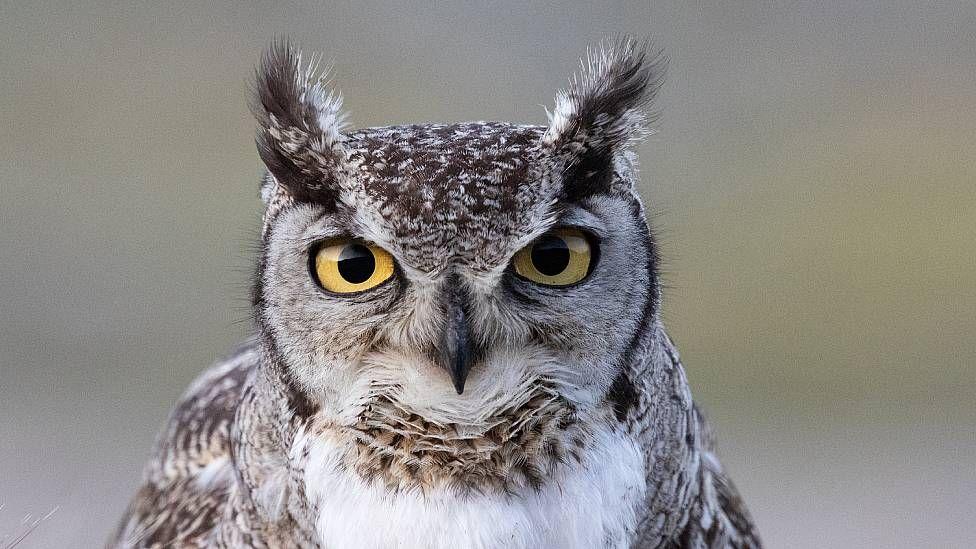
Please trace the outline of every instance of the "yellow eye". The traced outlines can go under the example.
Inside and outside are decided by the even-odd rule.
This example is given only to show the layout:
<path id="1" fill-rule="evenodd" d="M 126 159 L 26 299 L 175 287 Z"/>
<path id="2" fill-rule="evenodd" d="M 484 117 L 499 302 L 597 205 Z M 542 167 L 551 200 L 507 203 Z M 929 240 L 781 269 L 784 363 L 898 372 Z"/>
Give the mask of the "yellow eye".
<path id="1" fill-rule="evenodd" d="M 566 286 L 579 282 L 589 274 L 594 255 L 590 240 L 584 232 L 573 228 L 560 228 L 546 233 L 515 254 L 514 267 L 517 274 L 531 281 L 548 286 Z"/>
<path id="2" fill-rule="evenodd" d="M 394 272 L 394 260 L 388 252 L 377 246 L 350 240 L 327 241 L 315 249 L 312 264 L 313 275 L 322 288 L 331 292 L 342 294 L 356 293 L 376 287 L 390 278 Z"/>

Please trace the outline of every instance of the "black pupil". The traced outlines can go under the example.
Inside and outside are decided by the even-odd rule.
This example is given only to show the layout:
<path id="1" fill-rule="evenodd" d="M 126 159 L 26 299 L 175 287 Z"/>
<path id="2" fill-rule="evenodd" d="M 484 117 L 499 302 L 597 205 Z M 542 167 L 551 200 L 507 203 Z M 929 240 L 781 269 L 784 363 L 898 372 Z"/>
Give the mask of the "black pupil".
<path id="1" fill-rule="evenodd" d="M 564 239 L 556 236 L 549 235 L 541 238 L 534 244 L 531 253 L 532 262 L 536 269 L 542 274 L 548 276 L 554 276 L 563 272 L 569 264 L 570 258 L 570 251 L 568 246 Z"/>
<path id="2" fill-rule="evenodd" d="M 360 244 L 351 244 L 344 247 L 339 256 L 338 261 L 338 270 L 343 279 L 351 283 L 356 284 L 362 283 L 368 280 L 372 275 L 375 269 L 375 259 L 369 248 Z"/>

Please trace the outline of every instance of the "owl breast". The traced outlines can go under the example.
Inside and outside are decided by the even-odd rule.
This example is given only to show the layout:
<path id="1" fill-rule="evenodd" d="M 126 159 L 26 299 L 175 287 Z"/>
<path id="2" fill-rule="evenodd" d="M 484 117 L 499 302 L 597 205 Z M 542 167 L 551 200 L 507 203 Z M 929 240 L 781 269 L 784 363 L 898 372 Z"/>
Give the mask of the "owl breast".
<path id="1" fill-rule="evenodd" d="M 627 547 L 637 525 L 637 509 L 644 496 L 643 454 L 631 437 L 608 425 L 591 434 L 591 443 L 582 449 L 577 466 L 556 466 L 545 483 L 534 486 L 521 486 L 507 492 L 492 490 L 460 491 L 447 486 L 398 490 L 389 490 L 382 479 L 367 480 L 347 466 L 348 455 L 344 444 L 334 438 L 309 431 L 299 435 L 295 443 L 308 457 L 304 472 L 305 491 L 316 510 L 316 530 L 320 539 L 329 540 L 329 546 L 340 549 L 360 547 L 425 547 L 437 549 L 476 547 L 539 548 L 563 549 L 601 547 Z M 351 529 L 350 525 L 370 525 Z"/>

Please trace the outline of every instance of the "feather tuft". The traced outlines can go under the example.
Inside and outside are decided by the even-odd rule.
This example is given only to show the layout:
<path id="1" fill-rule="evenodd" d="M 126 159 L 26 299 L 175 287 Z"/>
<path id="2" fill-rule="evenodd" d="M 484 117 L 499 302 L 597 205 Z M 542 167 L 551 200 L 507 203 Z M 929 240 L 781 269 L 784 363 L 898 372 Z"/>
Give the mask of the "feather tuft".
<path id="1" fill-rule="evenodd" d="M 605 189 L 614 153 L 647 135 L 645 108 L 657 94 L 663 82 L 668 60 L 660 51 L 648 54 L 648 42 L 626 37 L 602 42 L 597 48 L 590 48 L 580 62 L 580 71 L 571 78 L 568 89 L 557 91 L 554 110 L 547 111 L 548 127 L 542 138 L 542 144 L 557 155 L 565 157 L 566 173 L 564 179 L 568 195 L 578 197 Z"/>
<path id="2" fill-rule="evenodd" d="M 343 130 L 348 119 L 342 109 L 342 96 L 328 85 L 328 70 L 319 71 L 320 58 L 313 56 L 305 63 L 302 53 L 283 40 L 276 40 L 267 50 L 257 71 L 255 88 L 251 108 L 259 124 L 256 141 L 259 154 L 276 183 L 285 189 L 290 197 L 300 201 L 335 202 L 335 180 L 345 158 Z"/>

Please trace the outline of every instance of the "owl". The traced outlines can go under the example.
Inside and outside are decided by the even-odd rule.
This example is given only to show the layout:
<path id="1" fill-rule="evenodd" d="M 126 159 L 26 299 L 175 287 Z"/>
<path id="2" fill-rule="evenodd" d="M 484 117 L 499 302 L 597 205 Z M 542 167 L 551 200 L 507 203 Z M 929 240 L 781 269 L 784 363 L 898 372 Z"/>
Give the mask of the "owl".
<path id="1" fill-rule="evenodd" d="M 348 129 L 340 100 L 320 73 L 286 42 L 271 45 L 258 70 L 252 107 L 258 121 L 257 150 L 267 170 L 260 188 L 265 208 L 253 301 L 256 335 L 194 381 L 177 405 L 144 472 L 144 480 L 111 542 L 112 547 L 403 548 L 593 548 L 760 547 L 760 541 L 747 510 L 715 456 L 713 438 L 691 396 L 680 358 L 660 319 L 657 249 L 637 190 L 638 174 L 633 144 L 645 134 L 645 109 L 660 87 L 666 62 L 636 39 L 611 40 L 589 51 L 566 89 L 558 92 L 546 126 L 491 122 L 427 124 Z"/>

